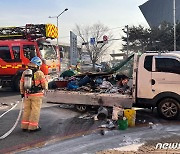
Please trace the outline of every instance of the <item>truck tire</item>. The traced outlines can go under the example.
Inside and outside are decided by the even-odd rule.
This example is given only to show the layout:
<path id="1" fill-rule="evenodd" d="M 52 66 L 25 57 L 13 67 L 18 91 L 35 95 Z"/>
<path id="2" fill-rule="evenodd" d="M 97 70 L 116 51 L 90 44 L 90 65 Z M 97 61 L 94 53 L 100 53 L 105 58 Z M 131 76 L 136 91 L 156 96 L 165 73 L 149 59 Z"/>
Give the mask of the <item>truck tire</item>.
<path id="1" fill-rule="evenodd" d="M 18 75 L 14 80 L 13 83 L 13 88 L 14 90 L 19 92 L 20 90 L 20 82 L 21 76 Z"/>
<path id="2" fill-rule="evenodd" d="M 86 105 L 75 105 L 76 110 L 83 113 L 84 111 L 85 113 L 88 109 L 88 106 Z"/>
<path id="3" fill-rule="evenodd" d="M 172 98 L 167 98 L 162 100 L 161 100 L 157 107 L 158 111 L 158 113 L 162 118 L 170 120 L 175 119 L 179 116 L 180 110 L 180 106 L 179 102 Z"/>

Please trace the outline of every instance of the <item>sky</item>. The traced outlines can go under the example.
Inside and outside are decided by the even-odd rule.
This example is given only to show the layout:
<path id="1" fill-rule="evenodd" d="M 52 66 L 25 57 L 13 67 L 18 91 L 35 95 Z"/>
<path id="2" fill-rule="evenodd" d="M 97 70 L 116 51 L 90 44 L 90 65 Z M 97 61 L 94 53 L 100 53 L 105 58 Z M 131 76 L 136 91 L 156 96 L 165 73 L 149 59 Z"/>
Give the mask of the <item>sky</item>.
<path id="1" fill-rule="evenodd" d="M 59 43 L 69 43 L 70 34 L 69 33 L 74 30 L 76 25 L 84 26 L 91 25 L 95 24 L 99 22 L 111 29 L 113 34 L 116 38 L 120 38 L 123 35 L 122 30 L 126 24 L 130 26 L 134 25 L 136 26 L 141 25 L 145 27 L 149 27 L 147 23 L 138 6 L 142 4 L 148 0 L 0 0 L 0 5 L 1 7 L 0 12 L 1 16 L 0 21 L 0 27 L 7 26 L 23 26 L 27 23 L 39 24 L 43 24 L 51 23 L 56 25 L 57 23 L 56 18 L 47 18 L 50 16 L 56 16 L 60 14 L 66 7 L 69 10 L 65 12 L 59 17 Z M 110 50 L 115 50 L 115 51 L 119 49 L 121 45 L 121 41 L 116 41 Z"/>

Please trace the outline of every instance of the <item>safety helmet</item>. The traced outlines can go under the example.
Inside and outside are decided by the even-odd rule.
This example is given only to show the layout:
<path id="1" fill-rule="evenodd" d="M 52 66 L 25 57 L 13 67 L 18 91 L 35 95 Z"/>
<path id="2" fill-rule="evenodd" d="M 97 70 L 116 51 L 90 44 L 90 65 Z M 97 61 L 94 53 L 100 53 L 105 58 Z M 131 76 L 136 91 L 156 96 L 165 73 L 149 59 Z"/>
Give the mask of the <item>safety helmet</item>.
<path id="1" fill-rule="evenodd" d="M 36 56 L 31 59 L 31 63 L 36 64 L 34 65 L 41 66 L 42 64 L 42 60 L 38 57 Z"/>

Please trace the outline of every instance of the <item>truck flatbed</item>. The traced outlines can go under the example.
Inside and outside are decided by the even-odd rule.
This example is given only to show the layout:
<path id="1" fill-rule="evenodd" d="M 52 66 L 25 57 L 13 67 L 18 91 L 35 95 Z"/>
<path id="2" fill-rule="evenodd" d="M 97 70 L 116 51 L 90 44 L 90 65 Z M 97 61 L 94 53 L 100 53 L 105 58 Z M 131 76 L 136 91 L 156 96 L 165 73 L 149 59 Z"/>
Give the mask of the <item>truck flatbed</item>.
<path id="1" fill-rule="evenodd" d="M 45 101 L 51 103 L 66 104 L 83 105 L 104 106 L 111 107 L 115 105 L 121 106 L 123 108 L 131 108 L 133 103 L 133 99 L 131 96 L 127 95 L 118 94 L 114 93 L 108 94 L 110 93 L 98 93 L 82 92 L 72 91 L 54 90 L 49 90 L 45 99 Z"/>

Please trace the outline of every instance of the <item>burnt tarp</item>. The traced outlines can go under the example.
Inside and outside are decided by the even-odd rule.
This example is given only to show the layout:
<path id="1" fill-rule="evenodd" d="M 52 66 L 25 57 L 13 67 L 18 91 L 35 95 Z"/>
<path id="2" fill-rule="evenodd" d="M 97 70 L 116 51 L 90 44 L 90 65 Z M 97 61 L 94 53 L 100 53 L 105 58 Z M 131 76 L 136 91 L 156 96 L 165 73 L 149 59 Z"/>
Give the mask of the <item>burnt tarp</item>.
<path id="1" fill-rule="evenodd" d="M 111 69 L 107 72 L 95 72 L 97 73 L 88 72 L 76 75 L 74 76 L 77 77 L 83 77 L 87 76 L 92 77 L 103 76 L 101 77 L 106 76 L 108 76 L 113 74 L 120 69 L 131 60 L 134 56 L 134 54 L 130 55 L 129 57 L 118 63 Z"/>
<path id="2" fill-rule="evenodd" d="M 111 69 L 109 73 L 113 74 L 114 73 L 120 69 L 134 57 L 134 54 L 133 54 L 126 59 L 119 63 L 114 67 Z"/>

